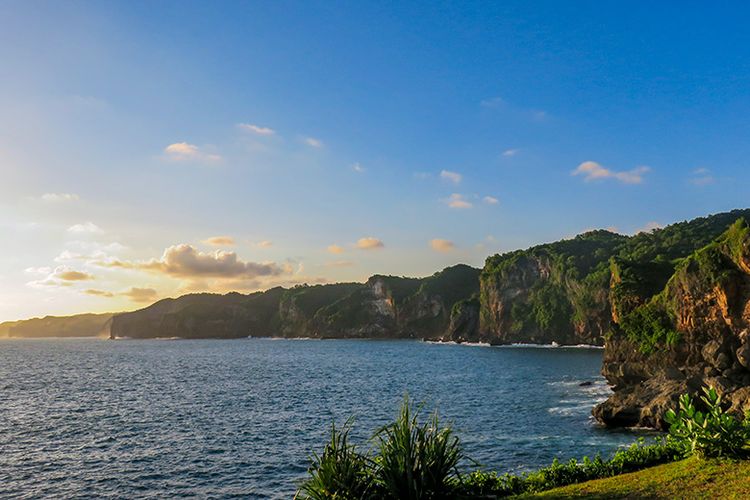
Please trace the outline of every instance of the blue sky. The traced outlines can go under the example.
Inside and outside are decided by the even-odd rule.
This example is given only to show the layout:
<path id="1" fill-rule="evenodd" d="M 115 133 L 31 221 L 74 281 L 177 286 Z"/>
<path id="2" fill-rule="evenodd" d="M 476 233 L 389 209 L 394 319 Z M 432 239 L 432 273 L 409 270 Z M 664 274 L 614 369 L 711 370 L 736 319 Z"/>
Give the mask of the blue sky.
<path id="1" fill-rule="evenodd" d="M 154 299 L 197 290 L 253 290 L 275 285 L 363 279 L 375 272 L 422 276 L 459 261 L 479 266 L 487 255 L 569 236 L 591 228 L 609 228 L 626 233 L 747 205 L 750 104 L 750 33 L 743 24 L 749 11 L 742 3 L 644 2 L 363 3 L 355 2 L 7 2 L 0 3 L 0 238 L 0 320 L 47 314 L 134 309 Z"/>

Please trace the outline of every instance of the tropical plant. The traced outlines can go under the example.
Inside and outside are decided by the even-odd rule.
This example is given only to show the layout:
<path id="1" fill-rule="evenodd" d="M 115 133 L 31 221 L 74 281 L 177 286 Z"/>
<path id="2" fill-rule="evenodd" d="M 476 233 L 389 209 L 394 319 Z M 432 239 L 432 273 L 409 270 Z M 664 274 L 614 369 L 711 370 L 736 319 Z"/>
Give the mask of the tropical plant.
<path id="1" fill-rule="evenodd" d="M 458 464 L 464 457 L 459 440 L 450 426 L 440 428 L 437 412 L 423 424 L 419 423 L 419 410 L 413 408 L 407 396 L 401 407 L 396 421 L 382 428 L 375 436 L 378 448 L 376 459 L 376 481 L 384 496 L 400 499 L 434 499 L 451 498 L 454 490 L 459 481 Z"/>
<path id="2" fill-rule="evenodd" d="M 347 500 L 375 498 L 374 491 L 374 482 L 371 469 L 373 464 L 368 457 L 358 452 L 355 445 L 349 443 L 348 436 L 353 421 L 349 420 L 339 431 L 333 423 L 331 430 L 331 437 L 321 456 L 313 452 L 311 465 L 308 471 L 310 476 L 301 486 L 297 497 L 312 500 L 328 500 L 332 499 Z"/>
<path id="3" fill-rule="evenodd" d="M 690 396 L 685 394 L 680 397 L 678 413 L 670 409 L 665 415 L 665 419 L 670 425 L 669 436 L 671 441 L 682 448 L 685 455 L 696 454 L 701 457 L 708 458 L 750 458 L 750 414 L 746 414 L 743 421 L 723 409 L 721 397 L 714 388 L 703 387 L 704 395 L 699 398 L 707 411 L 699 411 Z"/>

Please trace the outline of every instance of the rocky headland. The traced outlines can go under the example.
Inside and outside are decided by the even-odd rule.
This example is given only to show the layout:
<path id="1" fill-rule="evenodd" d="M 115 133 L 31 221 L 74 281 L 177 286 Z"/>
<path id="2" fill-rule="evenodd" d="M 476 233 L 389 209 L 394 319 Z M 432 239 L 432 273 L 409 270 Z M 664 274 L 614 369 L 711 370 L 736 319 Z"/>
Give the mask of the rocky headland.
<path id="1" fill-rule="evenodd" d="M 602 230 L 591 231 L 569 239 L 488 257 L 482 270 L 458 264 L 425 278 L 374 275 L 364 283 L 345 283 L 277 288 L 250 294 L 194 294 L 163 300 L 137 311 L 115 315 L 106 325 L 112 338 L 239 338 L 247 336 L 301 338 L 408 338 L 493 344 L 528 343 L 605 346 L 602 373 L 614 387 L 614 395 L 594 410 L 595 417 L 606 425 L 664 427 L 663 415 L 681 393 L 698 391 L 704 384 L 716 387 L 737 412 L 750 408 L 750 260 L 747 222 L 750 210 L 735 210 L 628 236 Z"/>

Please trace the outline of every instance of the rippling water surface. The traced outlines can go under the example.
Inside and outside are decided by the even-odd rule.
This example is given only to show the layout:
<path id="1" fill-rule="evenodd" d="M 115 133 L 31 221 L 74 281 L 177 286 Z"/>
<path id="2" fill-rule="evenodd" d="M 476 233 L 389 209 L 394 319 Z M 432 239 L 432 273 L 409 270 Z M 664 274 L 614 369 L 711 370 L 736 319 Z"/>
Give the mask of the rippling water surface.
<path id="1" fill-rule="evenodd" d="M 471 458 L 494 470 L 522 470 L 548 464 L 554 456 L 565 458 L 611 453 L 620 445 L 634 441 L 634 434 L 602 430 L 589 419 L 593 404 L 607 396 L 608 389 L 599 375 L 602 351 L 590 349 L 488 348 L 405 341 L 326 341 L 253 339 L 214 341 L 111 341 L 88 339 L 49 340 L 0 340 L 0 496 L 40 497 L 85 496 L 130 498 L 184 496 L 209 497 L 291 498 L 308 464 L 309 452 L 322 448 L 331 422 L 356 416 L 354 436 L 364 439 L 393 417 L 405 392 L 453 421 Z"/>

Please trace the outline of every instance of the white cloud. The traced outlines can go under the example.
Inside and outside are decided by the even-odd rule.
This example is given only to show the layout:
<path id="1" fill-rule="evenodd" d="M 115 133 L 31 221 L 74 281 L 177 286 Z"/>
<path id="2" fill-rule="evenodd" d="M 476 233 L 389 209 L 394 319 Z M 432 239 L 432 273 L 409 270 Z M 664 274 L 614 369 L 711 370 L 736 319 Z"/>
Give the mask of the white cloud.
<path id="1" fill-rule="evenodd" d="M 227 236 L 214 236 L 202 241 L 206 244 L 213 246 L 235 246 L 235 241 L 233 237 Z"/>
<path id="2" fill-rule="evenodd" d="M 57 203 L 77 201 L 81 198 L 76 194 L 70 193 L 46 193 L 41 195 L 40 199 L 45 202 L 50 203 Z"/>
<path id="3" fill-rule="evenodd" d="M 257 243 L 256 242 L 256 246 L 260 248 L 269 248 L 273 246 L 273 242 L 269 240 L 264 240 Z"/>
<path id="4" fill-rule="evenodd" d="M 83 234 L 87 233 L 92 234 L 96 234 L 103 233 L 103 231 L 100 227 L 93 223 L 89 221 L 77 224 L 68 227 L 67 231 L 71 233 Z"/>
<path id="5" fill-rule="evenodd" d="M 275 130 L 271 129 L 271 128 L 259 126 L 254 124 L 241 123 L 236 126 L 245 131 L 250 132 L 257 135 L 266 136 L 270 136 L 275 134 Z"/>
<path id="6" fill-rule="evenodd" d="M 457 209 L 469 209 L 473 206 L 462 194 L 452 193 L 448 199 L 444 200 L 450 208 Z"/>
<path id="7" fill-rule="evenodd" d="M 157 272 L 177 277 L 189 278 L 202 277 L 227 278 L 255 278 L 263 276 L 274 276 L 282 274 L 286 271 L 275 263 L 263 263 L 247 262 L 240 260 L 235 252 L 219 250 L 207 253 L 201 252 L 187 243 L 167 247 L 160 259 L 153 259 L 146 262 L 130 264 L 131 267 Z M 108 267 L 128 267 L 127 263 L 118 263 L 121 265 L 113 264 Z"/>
<path id="8" fill-rule="evenodd" d="M 593 161 L 587 161 L 580 164 L 571 174 L 574 176 L 583 175 L 586 182 L 607 179 L 613 179 L 626 184 L 639 184 L 643 182 L 644 175 L 652 169 L 646 166 L 640 166 L 628 171 L 614 171 L 604 167 L 598 163 Z"/>
<path id="9" fill-rule="evenodd" d="M 455 184 L 459 184 L 462 179 L 462 175 L 456 172 L 445 170 L 440 171 L 440 178 L 451 182 Z"/>
<path id="10" fill-rule="evenodd" d="M 208 153 L 202 150 L 198 146 L 185 142 L 169 144 L 164 150 L 165 158 L 170 161 L 181 162 L 217 163 L 223 159 L 220 155 L 212 153 Z"/>
<path id="11" fill-rule="evenodd" d="M 351 166 L 352 170 L 358 173 L 364 173 L 366 170 L 358 161 Z"/>
<path id="12" fill-rule="evenodd" d="M 483 201 L 485 204 L 494 205 L 498 204 L 499 202 L 500 201 L 496 198 L 488 195 L 488 196 L 483 197 Z"/>
<path id="13" fill-rule="evenodd" d="M 356 248 L 364 250 L 371 250 L 380 249 L 384 247 L 384 243 L 379 239 L 372 237 L 365 237 L 359 239 L 356 244 Z"/>
<path id="14" fill-rule="evenodd" d="M 502 156 L 507 157 L 512 157 L 517 155 L 520 151 L 519 149 L 508 149 L 504 151 L 503 150 Z"/>
<path id="15" fill-rule="evenodd" d="M 430 242 L 430 247 L 434 250 L 438 252 L 443 252 L 443 253 L 452 251 L 455 247 L 455 245 L 452 241 L 444 239 L 432 239 Z"/>
<path id="16" fill-rule="evenodd" d="M 324 143 L 320 140 L 316 138 L 310 137 L 305 137 L 304 139 L 303 137 L 303 142 L 307 145 L 314 148 L 322 148 Z"/>

